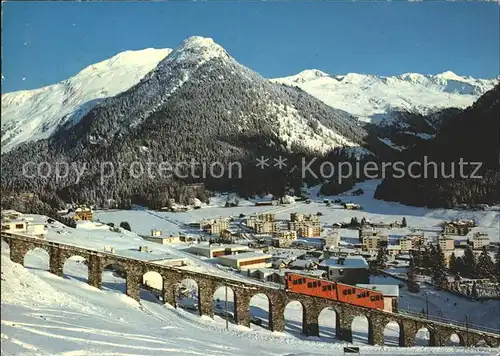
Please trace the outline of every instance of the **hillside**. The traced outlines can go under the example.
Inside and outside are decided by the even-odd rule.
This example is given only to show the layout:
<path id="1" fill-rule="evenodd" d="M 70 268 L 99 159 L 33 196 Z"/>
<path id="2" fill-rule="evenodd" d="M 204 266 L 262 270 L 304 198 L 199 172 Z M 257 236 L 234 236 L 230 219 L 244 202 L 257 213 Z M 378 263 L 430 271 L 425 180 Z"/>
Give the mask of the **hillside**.
<path id="1" fill-rule="evenodd" d="M 497 86 L 483 95 L 474 105 L 458 114 L 451 120 L 446 121 L 435 138 L 422 142 L 399 154 L 396 158 L 408 164 L 412 162 L 423 162 L 425 156 L 429 162 L 438 162 L 438 171 L 436 176 L 434 168 L 428 168 L 427 177 L 415 178 L 406 177 L 402 179 L 385 179 L 376 190 L 375 198 L 380 199 L 394 201 L 412 205 L 434 207 L 452 207 L 462 203 L 471 204 L 497 204 L 500 200 L 500 173 L 498 165 L 499 149 L 500 145 L 498 133 L 500 129 L 500 85 Z M 464 166 L 463 170 L 465 178 L 461 177 L 459 164 L 461 160 L 467 163 L 472 162 L 476 164 Z M 414 175 L 424 174 L 426 168 L 420 167 L 414 170 Z"/>
<path id="2" fill-rule="evenodd" d="M 133 86 L 171 52 L 171 49 L 149 49 L 122 52 L 101 62 L 88 66 L 74 76 L 59 83 L 38 89 L 2 94 L 2 111 L 1 134 L 2 153 L 7 152 L 23 142 L 29 142 L 50 137 L 57 129 L 65 125 L 71 126 L 77 122 L 91 109 L 107 98 L 122 92 Z"/>

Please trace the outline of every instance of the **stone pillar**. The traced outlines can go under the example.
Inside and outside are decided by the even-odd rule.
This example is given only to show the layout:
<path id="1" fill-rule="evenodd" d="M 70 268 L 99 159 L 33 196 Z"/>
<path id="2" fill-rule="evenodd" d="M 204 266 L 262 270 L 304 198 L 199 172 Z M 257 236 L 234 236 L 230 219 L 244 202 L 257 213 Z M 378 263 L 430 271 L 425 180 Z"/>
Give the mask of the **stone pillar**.
<path id="1" fill-rule="evenodd" d="M 370 322 L 369 321 L 368 339 L 368 343 L 371 345 L 377 345 L 381 346 L 384 345 L 384 331 L 385 325 L 383 324 L 374 324 Z"/>
<path id="2" fill-rule="evenodd" d="M 169 279 L 169 276 L 162 276 L 163 278 L 163 287 L 162 291 L 163 303 L 167 303 L 175 308 L 177 307 L 176 302 L 176 297 L 175 295 L 176 291 L 177 281 L 172 279 Z"/>
<path id="3" fill-rule="evenodd" d="M 234 310 L 235 322 L 239 325 L 250 327 L 250 317 L 249 313 L 250 303 L 250 297 L 245 289 L 241 289 L 237 287 L 233 287 L 234 297 Z"/>
<path id="4" fill-rule="evenodd" d="M 269 305 L 269 328 L 271 331 L 284 332 L 285 328 L 285 324 L 284 315 L 285 305 L 282 300 L 273 300 L 270 298 Z"/>
<path id="5" fill-rule="evenodd" d="M 384 332 L 385 326 L 391 321 L 378 314 L 376 314 L 366 316 L 368 321 L 368 344 L 373 345 L 380 345 L 380 346 L 384 345 Z"/>
<path id="6" fill-rule="evenodd" d="M 96 288 L 101 289 L 102 287 L 102 276 L 103 268 L 100 257 L 97 255 L 90 255 L 88 261 L 88 284 Z"/>
<path id="7" fill-rule="evenodd" d="M 401 324 L 404 331 L 403 330 L 403 335 L 404 341 L 402 346 L 406 347 L 410 347 L 415 346 L 415 340 L 416 334 L 420 327 L 415 321 L 411 320 L 401 319 L 400 327 L 401 329 Z"/>
<path id="8" fill-rule="evenodd" d="M 352 322 L 354 318 L 352 314 L 346 309 L 337 314 L 337 318 L 339 319 L 338 323 L 338 327 L 336 331 L 338 339 L 344 341 L 348 342 L 352 342 Z"/>
<path id="9" fill-rule="evenodd" d="M 128 270 L 126 272 L 126 295 L 133 299 L 137 301 L 140 301 L 140 286 L 142 281 L 141 278 L 143 276 Z"/>
<path id="10" fill-rule="evenodd" d="M 19 241 L 14 239 L 11 240 L 10 251 L 10 258 L 12 262 L 20 264 L 24 266 L 24 257 L 28 251 L 28 248 L 23 241 Z"/>
<path id="11" fill-rule="evenodd" d="M 200 316 L 205 315 L 213 318 L 213 297 L 215 290 L 212 281 L 208 280 L 197 280 L 199 290 L 198 301 Z"/>
<path id="12" fill-rule="evenodd" d="M 308 306 L 302 305 L 303 309 L 302 333 L 307 336 L 319 336 L 319 327 L 318 323 L 319 315 L 320 311 L 316 307 L 312 306 Z"/>
<path id="13" fill-rule="evenodd" d="M 49 254 L 50 258 L 49 263 L 49 269 L 51 273 L 56 275 L 60 277 L 63 277 L 63 265 L 62 256 L 60 248 L 53 246 L 50 248 L 50 252 Z"/>

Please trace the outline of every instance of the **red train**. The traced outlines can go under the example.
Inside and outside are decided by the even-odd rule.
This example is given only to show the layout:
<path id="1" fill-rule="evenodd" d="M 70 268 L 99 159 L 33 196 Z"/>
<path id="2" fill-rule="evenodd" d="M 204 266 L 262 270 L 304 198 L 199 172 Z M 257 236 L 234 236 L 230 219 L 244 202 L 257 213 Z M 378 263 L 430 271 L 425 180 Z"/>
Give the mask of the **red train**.
<path id="1" fill-rule="evenodd" d="M 382 293 L 372 290 L 344 284 L 306 276 L 289 272 L 285 274 L 286 285 L 286 289 L 292 292 L 335 300 L 341 302 L 364 307 L 376 309 L 384 309 L 384 299 Z"/>

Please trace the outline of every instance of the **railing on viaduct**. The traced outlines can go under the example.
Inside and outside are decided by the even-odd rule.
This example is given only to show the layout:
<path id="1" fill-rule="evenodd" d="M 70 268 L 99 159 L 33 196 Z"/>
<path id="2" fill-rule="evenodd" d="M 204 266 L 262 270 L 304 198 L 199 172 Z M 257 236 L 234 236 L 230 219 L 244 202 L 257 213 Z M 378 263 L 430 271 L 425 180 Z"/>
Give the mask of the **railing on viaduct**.
<path id="1" fill-rule="evenodd" d="M 391 322 L 396 322 L 399 326 L 399 346 L 415 346 L 416 333 L 421 329 L 426 328 L 430 335 L 429 346 L 443 346 L 453 334 L 457 335 L 462 346 L 474 346 L 483 340 L 488 346 L 498 347 L 500 343 L 500 335 L 406 315 L 361 307 L 322 298 L 308 296 L 240 280 L 226 278 L 158 264 L 74 246 L 26 236 L 2 233 L 2 239 L 8 243 L 10 248 L 10 258 L 14 263 L 24 264 L 24 257 L 31 249 L 40 248 L 46 250 L 49 255 L 49 269 L 51 273 L 62 277 L 64 262 L 75 255 L 86 259 L 88 267 L 88 284 L 100 289 L 102 285 L 102 273 L 107 266 L 120 265 L 126 272 L 126 294 L 139 302 L 143 275 L 148 272 L 156 272 L 162 277 L 163 283 L 162 296 L 164 302 L 176 307 L 176 288 L 184 279 L 192 279 L 197 283 L 199 292 L 198 299 L 198 308 L 201 315 L 213 316 L 213 295 L 219 287 L 228 287 L 232 289 L 234 297 L 234 320 L 238 325 L 250 326 L 250 299 L 257 294 L 267 295 L 269 302 L 269 328 L 274 331 L 284 331 L 285 323 L 284 312 L 288 302 L 297 301 L 301 303 L 303 312 L 302 325 L 302 333 L 309 336 L 319 336 L 318 322 L 321 311 L 326 308 L 332 308 L 336 314 L 336 338 L 348 342 L 352 342 L 351 324 L 356 316 L 365 316 L 368 321 L 368 343 L 372 345 L 384 345 L 384 327 Z"/>

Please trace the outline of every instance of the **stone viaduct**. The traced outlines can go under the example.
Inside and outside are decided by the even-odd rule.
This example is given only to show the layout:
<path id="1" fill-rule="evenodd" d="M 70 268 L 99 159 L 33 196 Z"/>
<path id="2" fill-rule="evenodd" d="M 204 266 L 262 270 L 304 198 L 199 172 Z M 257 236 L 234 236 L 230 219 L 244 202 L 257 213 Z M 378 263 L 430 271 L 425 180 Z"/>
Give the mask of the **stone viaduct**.
<path id="1" fill-rule="evenodd" d="M 384 327 L 391 321 L 399 324 L 399 346 L 414 346 L 416 334 L 421 328 L 426 328 L 430 335 L 429 346 L 444 346 L 453 334 L 457 335 L 462 346 L 476 346 L 480 340 L 493 347 L 498 347 L 500 343 L 500 335 L 406 315 L 361 307 L 322 298 L 303 295 L 257 284 L 224 278 L 121 256 L 25 236 L 2 233 L 2 239 L 10 245 L 10 259 L 16 263 L 23 264 L 26 253 L 32 249 L 39 248 L 46 250 L 49 255 L 49 271 L 62 278 L 64 262 L 72 256 L 79 256 L 86 259 L 88 266 L 88 284 L 101 289 L 103 270 L 110 265 L 120 265 L 126 272 L 126 294 L 139 302 L 143 275 L 148 272 L 157 272 L 163 279 L 162 301 L 176 307 L 175 295 L 178 283 L 186 279 L 192 279 L 197 283 L 199 291 L 198 304 L 199 314 L 213 317 L 213 295 L 219 287 L 230 287 L 234 295 L 234 320 L 238 325 L 250 326 L 250 299 L 255 295 L 261 293 L 267 296 L 269 301 L 269 328 L 274 331 L 284 331 L 285 323 L 284 313 L 286 305 L 293 300 L 302 304 L 302 333 L 308 336 L 319 336 L 318 320 L 320 312 L 326 308 L 333 308 L 336 314 L 336 338 L 348 342 L 352 342 L 352 321 L 357 316 L 365 316 L 368 321 L 368 343 L 372 345 L 384 345 Z"/>

